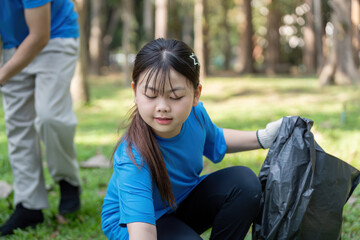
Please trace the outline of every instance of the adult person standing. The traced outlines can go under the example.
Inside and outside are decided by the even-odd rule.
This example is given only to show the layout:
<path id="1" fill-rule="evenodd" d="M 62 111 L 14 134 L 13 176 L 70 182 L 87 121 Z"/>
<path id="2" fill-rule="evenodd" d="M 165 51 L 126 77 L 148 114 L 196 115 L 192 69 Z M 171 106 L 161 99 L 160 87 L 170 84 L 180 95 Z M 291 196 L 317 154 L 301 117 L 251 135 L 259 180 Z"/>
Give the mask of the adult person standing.
<path id="1" fill-rule="evenodd" d="M 75 129 L 77 124 L 77 120 L 72 107 L 72 101 L 70 93 L 70 83 L 73 76 L 78 56 L 79 40 L 79 29 L 74 5 L 71 0 L 2 0 L 0 6 L 0 35 L 3 43 L 2 50 L 2 65 L 0 69 L 0 80 L 5 116 L 6 132 L 8 140 L 9 158 L 11 163 L 14 180 L 14 202 L 16 206 L 15 210 L 8 220 L 0 228 L 0 236 L 11 234 L 18 228 L 22 229 L 43 222 L 42 209 L 49 207 L 43 173 L 40 140 L 44 143 L 46 160 L 49 171 L 54 181 L 59 183 L 61 195 L 59 206 L 60 215 L 77 211 L 80 207 L 80 180 L 74 141 Z"/>

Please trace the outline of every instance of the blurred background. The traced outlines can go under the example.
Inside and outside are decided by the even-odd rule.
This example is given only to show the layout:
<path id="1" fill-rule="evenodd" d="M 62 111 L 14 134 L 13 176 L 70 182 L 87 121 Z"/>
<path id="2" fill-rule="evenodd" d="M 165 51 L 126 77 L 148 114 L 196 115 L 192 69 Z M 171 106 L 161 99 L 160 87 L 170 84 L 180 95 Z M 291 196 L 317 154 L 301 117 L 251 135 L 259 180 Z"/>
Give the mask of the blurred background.
<path id="1" fill-rule="evenodd" d="M 213 75 L 246 74 L 263 74 L 270 75 L 281 74 L 318 76 L 320 85 L 336 84 L 340 85 L 359 84 L 359 31 L 360 17 L 359 0 L 221 0 L 75 0 L 81 26 L 82 50 L 77 73 L 73 82 L 72 93 L 75 101 L 88 102 L 90 98 L 87 81 L 87 74 L 103 75 L 120 71 L 124 76 L 121 80 L 125 85 L 129 84 L 132 62 L 137 51 L 148 41 L 160 37 L 181 39 L 193 48 L 202 66 L 201 79 Z"/>

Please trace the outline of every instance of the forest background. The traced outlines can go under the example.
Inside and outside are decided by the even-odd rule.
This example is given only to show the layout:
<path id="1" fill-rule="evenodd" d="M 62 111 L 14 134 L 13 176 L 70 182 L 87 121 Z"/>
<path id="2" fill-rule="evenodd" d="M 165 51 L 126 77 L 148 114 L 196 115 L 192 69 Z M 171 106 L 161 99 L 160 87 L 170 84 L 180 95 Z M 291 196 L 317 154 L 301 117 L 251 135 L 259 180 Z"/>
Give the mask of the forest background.
<path id="1" fill-rule="evenodd" d="M 221 1 L 211 0 L 132 0 L 91 0 L 75 0 L 80 17 L 82 44 L 81 67 L 73 86 L 73 95 L 75 100 L 88 102 L 90 98 L 86 80 L 86 73 L 103 74 L 120 69 L 124 74 L 123 82 L 128 85 L 130 81 L 131 63 L 134 55 L 143 44 L 154 38 L 162 37 L 180 39 L 192 46 L 202 65 L 202 80 L 208 75 L 231 71 L 240 74 L 264 73 L 268 75 L 279 74 L 317 74 L 320 85 L 339 84 L 360 84 L 359 71 L 359 33 L 360 13 L 358 0 L 297 0 L 293 1 L 279 0 L 225 0 Z"/>
<path id="2" fill-rule="evenodd" d="M 81 35 L 81 49 L 78 64 L 71 88 L 79 123 L 76 138 L 79 163 L 84 163 L 95 156 L 98 161 L 109 160 L 114 146 L 124 129 L 117 130 L 133 103 L 130 85 L 132 64 L 135 54 L 146 42 L 159 37 L 180 39 L 193 47 L 202 67 L 201 77 L 204 87 L 202 99 L 214 121 L 219 126 L 253 130 L 264 127 L 266 123 L 287 115 L 299 115 L 311 118 L 315 122 L 313 131 L 316 139 L 325 150 L 360 169 L 360 127 L 359 62 L 360 42 L 360 0 L 354 0 L 182 0 L 74 0 L 78 12 Z M 112 172 L 110 168 L 98 168 L 82 169 L 81 174 L 83 182 L 83 208 L 78 214 L 66 219 L 57 214 L 58 189 L 45 170 L 51 208 L 45 213 L 48 220 L 36 229 L 26 232 L 18 231 L 11 239 L 104 239 L 100 226 L 100 211 L 107 184 Z M 360 239 L 360 186 L 344 208 L 342 239 Z M 248 166 L 258 173 L 268 151 L 231 154 L 219 165 L 212 165 L 204 160 L 204 174 L 225 167 L 239 164 Z M 0 138 L 0 180 L 12 184 L 11 170 L 7 154 L 7 140 L 3 134 Z M 0 200 L 0 216 L 0 223 L 6 220 L 13 209 L 11 194 Z M 207 239 L 209 231 L 202 236 Z M 0 128 L 5 129 L 3 121 Z M 2 110 L 0 116 L 4 118 Z"/>

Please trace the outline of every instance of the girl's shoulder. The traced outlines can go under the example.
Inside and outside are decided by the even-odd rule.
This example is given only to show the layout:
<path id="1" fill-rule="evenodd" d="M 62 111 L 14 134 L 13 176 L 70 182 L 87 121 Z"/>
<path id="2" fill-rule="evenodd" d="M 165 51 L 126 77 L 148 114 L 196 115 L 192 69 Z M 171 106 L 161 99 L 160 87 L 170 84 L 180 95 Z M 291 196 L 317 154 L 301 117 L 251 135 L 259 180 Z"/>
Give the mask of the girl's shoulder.
<path id="1" fill-rule="evenodd" d="M 133 145 L 132 144 L 131 149 L 132 150 L 128 149 L 128 145 L 126 141 L 124 140 L 123 139 L 117 148 L 114 155 L 114 164 L 119 165 L 126 164 L 130 164 L 128 163 L 134 164 L 134 162 L 133 162 L 134 159 L 138 166 L 140 166 L 144 165 L 144 162 L 139 153 Z M 132 161 L 132 156 L 133 158 L 133 160 Z"/>
<path id="2" fill-rule="evenodd" d="M 203 102 L 199 101 L 197 107 L 196 105 L 195 110 L 200 111 L 206 110 L 205 109 L 205 108 L 203 104 Z"/>
<path id="3" fill-rule="evenodd" d="M 204 106 L 203 102 L 199 102 L 197 106 L 193 108 L 193 110 L 197 118 L 202 121 L 202 123 L 208 119 L 209 119 L 209 116 Z"/>

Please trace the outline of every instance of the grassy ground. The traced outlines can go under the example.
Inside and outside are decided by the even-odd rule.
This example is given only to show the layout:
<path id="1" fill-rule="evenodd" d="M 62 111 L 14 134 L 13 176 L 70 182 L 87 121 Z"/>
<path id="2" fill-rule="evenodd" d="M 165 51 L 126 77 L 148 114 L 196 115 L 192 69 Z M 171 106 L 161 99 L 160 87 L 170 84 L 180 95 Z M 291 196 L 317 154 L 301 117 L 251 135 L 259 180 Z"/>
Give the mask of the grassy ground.
<path id="1" fill-rule="evenodd" d="M 335 87 L 319 88 L 315 78 L 300 78 L 278 77 L 274 78 L 249 76 L 240 78 L 230 77 L 207 78 L 203 85 L 202 100 L 214 122 L 221 127 L 251 130 L 262 128 L 269 122 L 288 115 L 298 115 L 314 120 L 313 132 L 318 143 L 329 153 L 338 157 L 360 169 L 360 151 L 358 147 L 360 142 L 360 89 L 352 87 Z M 133 104 L 131 88 L 121 86 L 120 76 L 91 78 L 91 105 L 83 107 L 75 107 L 79 122 L 77 130 L 76 140 L 79 162 L 84 161 L 98 153 L 110 157 L 115 143 L 123 130 L 118 131 L 118 127 L 121 123 L 128 110 Z M 46 219 L 44 224 L 39 225 L 36 229 L 27 231 L 17 231 L 15 235 L 7 239 L 104 239 L 100 225 L 100 215 L 102 202 L 112 170 L 108 169 L 81 169 L 81 177 L 83 182 L 82 209 L 78 214 L 62 219 L 57 216 L 57 208 L 59 196 L 58 187 L 53 182 L 45 170 L 49 193 L 50 208 L 44 211 Z M 227 155 L 221 163 L 215 165 L 204 160 L 204 172 L 208 173 L 227 166 L 240 165 L 248 166 L 258 173 L 268 151 L 261 150 Z M 358 187 L 349 202 L 344 209 L 344 215 L 342 239 L 360 239 L 360 187 Z M 1 120 L 0 127 L 4 133 L 0 135 L 0 180 L 12 183 L 12 177 L 7 155 L 7 144 L 4 132 L 4 124 Z M 12 196 L 8 199 L 0 199 L 0 225 L 8 218 L 12 211 Z M 208 239 L 209 231 L 203 235 L 204 239 Z M 3 112 L 0 110 L 0 118 L 3 119 Z"/>

